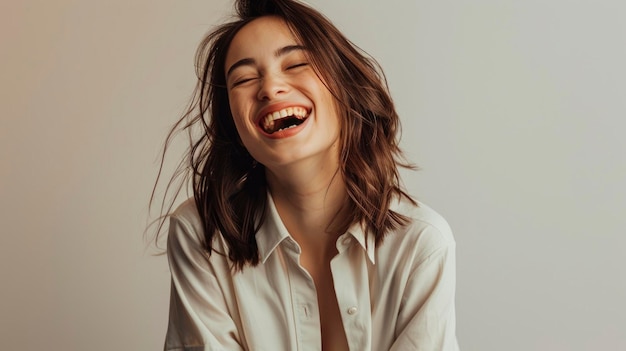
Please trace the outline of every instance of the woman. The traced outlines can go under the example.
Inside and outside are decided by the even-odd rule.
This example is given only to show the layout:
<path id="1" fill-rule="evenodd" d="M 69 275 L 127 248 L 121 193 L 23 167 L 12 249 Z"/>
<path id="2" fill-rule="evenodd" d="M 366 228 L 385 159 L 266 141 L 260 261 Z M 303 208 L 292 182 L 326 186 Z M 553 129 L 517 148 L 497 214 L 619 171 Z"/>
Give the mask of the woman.
<path id="1" fill-rule="evenodd" d="M 398 173 L 401 154 L 397 144 L 398 117 L 381 74 L 377 73 L 377 66 L 352 45 L 324 16 L 309 7 L 293 0 L 236 1 L 238 20 L 222 25 L 207 36 L 198 52 L 199 82 L 191 108 L 177 126 L 191 129 L 201 125 L 200 137 L 194 141 L 187 160 L 195 195 L 171 214 L 167 249 L 172 278 L 170 313 L 165 350 L 458 350 L 455 334 L 455 243 L 447 223 L 431 209 L 412 200 L 400 187 Z"/>

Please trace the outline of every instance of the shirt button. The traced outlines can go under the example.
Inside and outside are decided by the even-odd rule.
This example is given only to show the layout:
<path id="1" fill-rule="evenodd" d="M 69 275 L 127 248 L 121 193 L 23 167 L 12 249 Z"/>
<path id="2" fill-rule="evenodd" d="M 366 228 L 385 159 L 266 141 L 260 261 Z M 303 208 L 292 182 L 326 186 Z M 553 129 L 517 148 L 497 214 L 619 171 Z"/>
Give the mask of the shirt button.
<path id="1" fill-rule="evenodd" d="M 353 307 L 348 308 L 347 312 L 349 315 L 353 315 L 357 313 L 357 307 L 353 306 Z"/>

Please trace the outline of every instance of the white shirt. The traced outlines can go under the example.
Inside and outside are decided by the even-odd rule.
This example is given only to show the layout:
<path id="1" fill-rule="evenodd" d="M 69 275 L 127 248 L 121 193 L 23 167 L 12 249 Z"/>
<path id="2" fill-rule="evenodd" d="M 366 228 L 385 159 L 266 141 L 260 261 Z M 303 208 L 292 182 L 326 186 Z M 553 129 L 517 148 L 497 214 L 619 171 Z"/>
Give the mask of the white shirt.
<path id="1" fill-rule="evenodd" d="M 164 350 L 195 350 L 306 351 L 321 350 L 321 331 L 316 291 L 313 279 L 299 263 L 300 247 L 287 231 L 278 214 L 270 195 L 266 219 L 256 236 L 261 261 L 256 267 L 246 266 L 240 273 L 232 270 L 228 257 L 215 252 L 208 256 L 202 246 L 202 225 L 193 199 L 186 201 L 171 216 L 167 250 L 172 279 L 169 323 Z M 373 236 L 364 234 L 359 225 L 354 225 L 336 241 L 338 253 L 330 262 L 337 300 L 349 347 L 353 351 L 414 350 L 433 351 L 459 351 L 455 330 L 455 243 L 450 228 L 443 218 L 422 203 L 416 206 L 404 200 L 391 205 L 393 210 L 410 217 L 410 223 L 387 235 L 382 244 L 375 246 Z M 221 236 L 217 235 L 212 248 L 223 254 L 228 248 Z"/>

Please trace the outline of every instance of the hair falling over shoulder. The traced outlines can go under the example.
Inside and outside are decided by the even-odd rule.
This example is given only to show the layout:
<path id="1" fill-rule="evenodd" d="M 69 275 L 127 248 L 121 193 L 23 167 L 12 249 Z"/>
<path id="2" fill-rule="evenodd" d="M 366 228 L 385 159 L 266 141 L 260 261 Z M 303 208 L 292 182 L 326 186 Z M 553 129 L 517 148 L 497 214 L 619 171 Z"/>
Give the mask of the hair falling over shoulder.
<path id="1" fill-rule="evenodd" d="M 401 189 L 398 167 L 414 168 L 404 161 L 398 144 L 399 120 L 389 93 L 385 78 L 377 63 L 353 44 L 322 14 L 301 2 L 290 0 L 239 0 L 235 2 L 236 20 L 214 28 L 202 41 L 196 53 L 196 70 L 198 81 L 188 109 L 171 130 L 165 143 L 161 163 L 172 140 L 181 131 L 186 131 L 189 136 L 189 149 L 174 175 L 167 184 L 166 194 L 174 189 L 177 196 L 182 186 L 174 187 L 175 179 L 191 183 L 195 201 L 204 229 L 204 245 L 209 255 L 213 252 L 212 243 L 216 235 L 220 235 L 229 247 L 227 254 L 235 269 L 242 270 L 246 264 L 255 265 L 260 263 L 255 235 L 262 223 L 267 205 L 267 189 L 264 166 L 256 162 L 241 143 L 231 114 L 225 78 L 225 61 L 229 45 L 238 31 L 250 21 L 263 16 L 278 16 L 284 20 L 304 47 L 314 68 L 336 99 L 340 110 L 341 171 L 346 183 L 350 223 L 344 223 L 345 227 L 359 222 L 369 235 L 375 235 L 377 245 L 389 231 L 406 222 L 406 218 L 390 209 L 391 200 L 398 197 L 410 197 Z M 161 213 L 167 214 L 159 218 L 156 240 L 173 205 L 165 200 L 161 204 Z"/>

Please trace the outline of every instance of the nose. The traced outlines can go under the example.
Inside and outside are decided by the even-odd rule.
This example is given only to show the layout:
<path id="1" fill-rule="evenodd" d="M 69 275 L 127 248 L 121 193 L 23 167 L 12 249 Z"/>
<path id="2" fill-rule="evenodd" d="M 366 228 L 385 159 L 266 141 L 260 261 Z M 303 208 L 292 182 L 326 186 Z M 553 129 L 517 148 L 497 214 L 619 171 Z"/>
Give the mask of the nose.
<path id="1" fill-rule="evenodd" d="M 261 82 L 257 96 L 258 100 L 272 100 L 287 92 L 289 88 L 285 81 L 279 75 L 273 74 L 267 74 L 261 78 Z"/>

